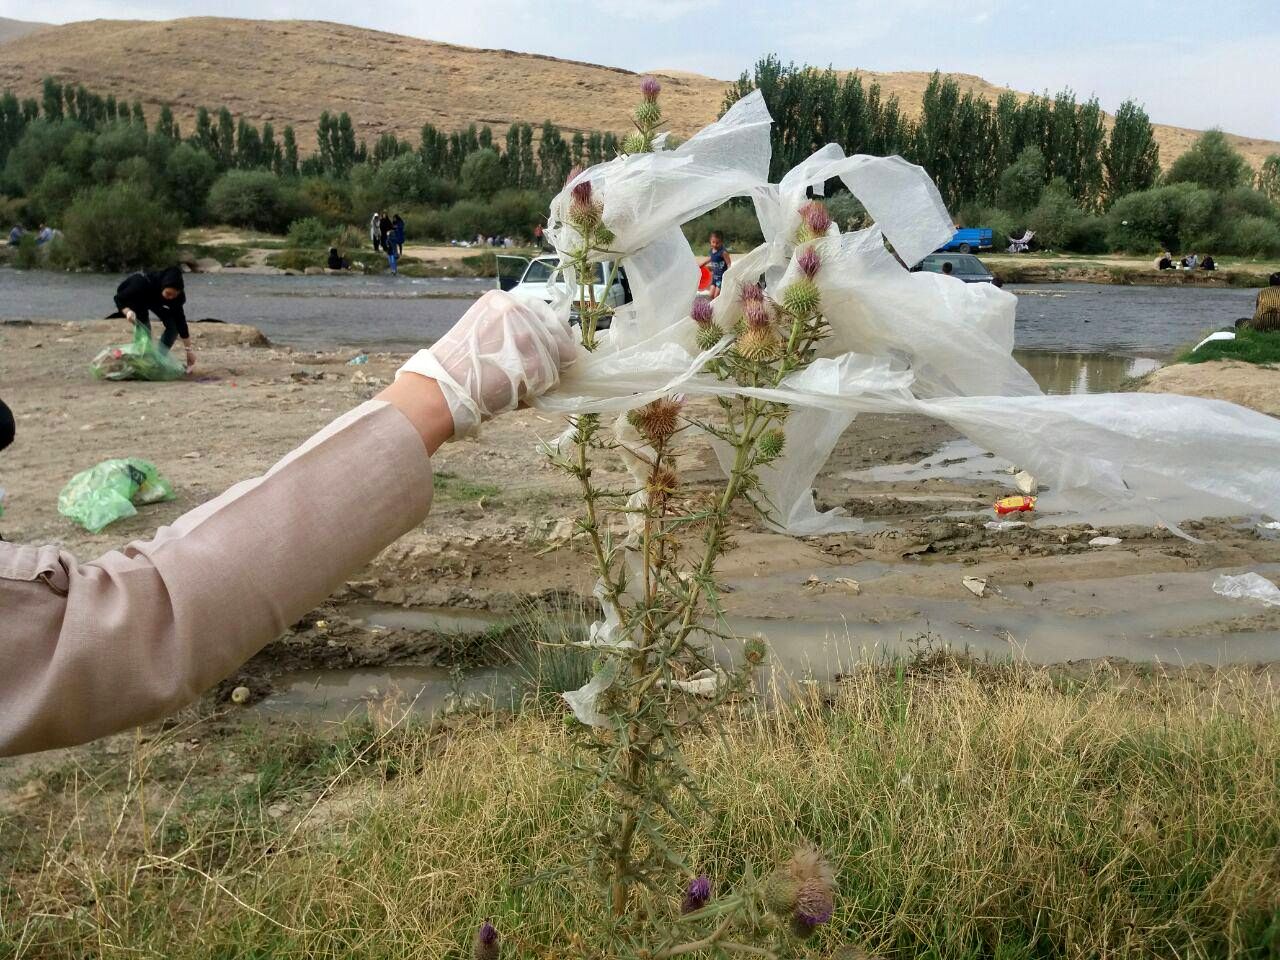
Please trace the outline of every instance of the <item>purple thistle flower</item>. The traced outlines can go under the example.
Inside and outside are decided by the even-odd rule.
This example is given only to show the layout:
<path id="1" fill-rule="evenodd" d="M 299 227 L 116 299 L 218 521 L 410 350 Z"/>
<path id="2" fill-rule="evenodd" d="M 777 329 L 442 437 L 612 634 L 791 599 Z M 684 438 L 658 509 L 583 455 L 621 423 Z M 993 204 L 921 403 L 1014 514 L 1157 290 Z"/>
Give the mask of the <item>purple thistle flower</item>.
<path id="1" fill-rule="evenodd" d="M 691 317 L 700 325 L 704 325 L 708 324 L 712 321 L 713 313 L 713 309 L 709 298 L 701 297 L 696 297 L 693 302 L 691 309 Z"/>
<path id="2" fill-rule="evenodd" d="M 705 875 L 700 875 L 690 882 L 682 899 L 681 912 L 685 914 L 693 913 L 706 905 L 711 898 L 711 880 Z"/>
<path id="3" fill-rule="evenodd" d="M 572 183 L 583 171 L 585 169 L 580 165 L 573 165 L 567 175 L 565 181 L 566 184 Z"/>
<path id="4" fill-rule="evenodd" d="M 743 285 L 740 290 L 740 298 L 744 303 L 759 302 L 763 302 L 763 292 L 758 283 L 749 283 Z"/>
<path id="5" fill-rule="evenodd" d="M 766 327 L 770 325 L 771 319 L 763 301 L 748 301 L 743 308 L 743 314 L 748 325 L 754 327 Z"/>
<path id="6" fill-rule="evenodd" d="M 474 960 L 497 960 L 500 954 L 499 936 L 495 926 L 487 919 L 477 932 L 474 943 L 473 954 Z"/>
<path id="7" fill-rule="evenodd" d="M 832 222 L 829 214 L 822 203 L 815 201 L 810 201 L 800 208 L 801 218 L 810 231 L 817 236 L 825 235 Z"/>
<path id="8" fill-rule="evenodd" d="M 817 252 L 811 247 L 808 247 L 799 254 L 796 259 L 797 266 L 806 277 L 812 279 L 818 271 L 821 265 L 821 259 Z"/>
<path id="9" fill-rule="evenodd" d="M 591 204 L 592 200 L 592 185 L 590 180 L 583 180 L 575 185 L 571 191 L 571 195 L 573 202 L 586 206 Z"/>
<path id="10" fill-rule="evenodd" d="M 656 100 L 661 90 L 661 84 L 657 79 L 651 76 L 645 76 L 640 83 L 640 89 L 643 96 L 646 101 L 652 102 Z"/>

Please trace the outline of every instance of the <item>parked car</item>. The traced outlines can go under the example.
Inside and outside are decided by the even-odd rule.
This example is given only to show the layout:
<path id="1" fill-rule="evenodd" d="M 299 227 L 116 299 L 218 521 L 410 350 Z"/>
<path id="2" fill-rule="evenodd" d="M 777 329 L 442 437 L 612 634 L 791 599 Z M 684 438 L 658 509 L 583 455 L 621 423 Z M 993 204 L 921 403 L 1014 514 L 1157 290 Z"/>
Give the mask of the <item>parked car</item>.
<path id="1" fill-rule="evenodd" d="M 564 289 L 565 280 L 558 270 L 559 262 L 556 256 L 530 258 L 505 255 L 497 255 L 498 269 L 497 283 L 500 289 L 525 293 L 551 303 L 557 293 Z M 624 268 L 615 266 L 612 262 L 595 263 L 594 296 L 597 303 L 606 303 L 616 308 L 632 300 Z M 570 312 L 570 323 L 581 322 L 576 301 Z M 600 329 L 607 329 L 611 321 L 607 316 L 600 324 Z"/>
<path id="2" fill-rule="evenodd" d="M 938 248 L 938 252 L 947 251 L 954 251 L 967 254 L 975 250 L 991 249 L 993 245 L 993 230 L 989 228 L 961 228 L 955 233 L 949 242 Z"/>
<path id="3" fill-rule="evenodd" d="M 912 272 L 921 272 L 944 273 L 944 264 L 949 262 L 952 266 L 951 275 L 967 283 L 997 282 L 995 277 L 979 259 L 971 254 L 956 254 L 934 253 L 928 255 L 912 269 Z"/>

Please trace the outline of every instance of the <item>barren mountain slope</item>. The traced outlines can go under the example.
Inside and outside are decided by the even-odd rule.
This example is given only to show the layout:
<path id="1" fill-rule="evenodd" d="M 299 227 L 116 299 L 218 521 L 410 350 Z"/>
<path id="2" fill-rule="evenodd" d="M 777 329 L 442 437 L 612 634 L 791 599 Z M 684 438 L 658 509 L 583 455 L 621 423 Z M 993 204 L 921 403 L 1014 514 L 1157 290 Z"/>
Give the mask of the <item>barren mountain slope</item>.
<path id="1" fill-rule="evenodd" d="M 428 121 L 447 131 L 471 123 L 490 124 L 499 136 L 515 120 L 537 124 L 548 118 L 566 130 L 625 130 L 635 98 L 636 74 L 620 69 L 509 51 L 468 48 L 325 22 L 194 18 L 168 21 L 89 21 L 57 27 L 6 42 L 0 61 L 0 88 L 11 87 L 22 96 L 36 95 L 46 73 L 131 100 L 140 97 L 152 117 L 164 101 L 170 103 L 184 129 L 189 131 L 197 106 L 226 107 L 257 122 L 271 120 L 278 129 L 292 123 L 304 152 L 313 147 L 315 123 L 322 110 L 349 111 L 361 136 L 370 140 L 389 130 L 416 143 L 418 131 Z M 657 71 L 664 79 L 663 107 L 672 131 L 686 136 L 717 116 L 726 82 L 681 71 Z M 922 72 L 880 73 L 864 71 L 863 75 L 899 97 L 907 113 L 916 113 L 929 74 Z M 1197 131 L 1157 126 L 1162 162 L 1167 164 L 1191 143 Z M 1232 138 L 1255 166 L 1280 143 Z M 960 74 L 961 85 L 994 98 L 1003 89 L 974 76 Z"/>
<path id="2" fill-rule="evenodd" d="M 47 24 L 0 17 L 0 44 L 40 31 L 47 29 L 52 25 Z"/>

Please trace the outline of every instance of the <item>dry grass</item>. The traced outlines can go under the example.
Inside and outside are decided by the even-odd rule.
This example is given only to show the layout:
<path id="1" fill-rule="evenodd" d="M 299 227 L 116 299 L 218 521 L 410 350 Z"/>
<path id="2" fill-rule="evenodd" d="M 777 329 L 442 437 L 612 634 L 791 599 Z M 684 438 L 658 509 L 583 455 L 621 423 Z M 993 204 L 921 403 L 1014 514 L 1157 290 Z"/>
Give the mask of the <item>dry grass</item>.
<path id="1" fill-rule="evenodd" d="M 838 943 L 858 942 L 882 957 L 1275 957 L 1280 942 L 1280 697 L 1245 672 L 1198 679 L 1099 672 L 1070 679 L 1027 668 L 976 668 L 939 656 L 923 666 L 863 672 L 845 681 L 832 701 L 806 700 L 769 715 L 752 711 L 730 724 L 728 738 L 689 744 L 690 760 L 707 776 L 709 808 L 697 831 L 676 837 L 691 863 L 727 887 L 750 861 L 770 862 L 804 839 L 824 845 L 838 869 L 841 892 L 836 920 L 803 956 L 827 957 Z M 383 710 L 380 740 L 366 725 L 333 742 L 308 733 L 240 733 L 197 763 L 215 768 L 216 777 L 185 775 L 173 749 L 190 731 L 168 735 L 97 769 L 80 768 L 57 778 L 41 811 L 0 821 L 12 873 L 0 876 L 0 953 L 7 956 L 324 957 L 460 957 L 473 925 L 491 915 L 522 957 L 559 957 L 570 932 L 591 938 L 592 892 L 573 878 L 521 884 L 573 854 L 571 831 L 590 799 L 557 763 L 567 744 L 559 716 L 387 728 Z"/>
<path id="2" fill-rule="evenodd" d="M 49 74 L 128 99 L 141 98 L 153 118 L 164 101 L 171 104 L 185 132 L 191 129 L 197 106 L 224 106 L 254 121 L 272 120 L 278 131 L 293 123 L 304 153 L 312 151 L 316 124 L 321 110 L 349 111 L 361 135 L 371 142 L 387 131 L 416 142 L 421 125 L 428 121 L 446 130 L 487 123 L 500 135 L 511 122 L 539 123 L 548 117 L 567 131 L 583 129 L 627 131 L 635 98 L 636 74 L 616 68 L 503 50 L 475 49 L 319 21 L 251 20 L 206 17 L 163 21 L 85 21 L 9 41 L 0 60 L 0 89 L 11 86 L 22 96 L 38 96 L 42 78 Z M 658 70 L 664 78 L 663 108 L 669 130 L 686 137 L 716 118 L 727 82 L 687 72 Z M 907 115 L 917 115 L 929 73 L 858 71 L 899 98 Z M 1165 167 L 1192 144 L 1199 131 L 1157 124 L 1155 132 Z M 1280 143 L 1231 135 L 1230 140 L 1256 168 Z M 1005 89 L 970 74 L 953 74 L 962 87 L 993 99 Z"/>

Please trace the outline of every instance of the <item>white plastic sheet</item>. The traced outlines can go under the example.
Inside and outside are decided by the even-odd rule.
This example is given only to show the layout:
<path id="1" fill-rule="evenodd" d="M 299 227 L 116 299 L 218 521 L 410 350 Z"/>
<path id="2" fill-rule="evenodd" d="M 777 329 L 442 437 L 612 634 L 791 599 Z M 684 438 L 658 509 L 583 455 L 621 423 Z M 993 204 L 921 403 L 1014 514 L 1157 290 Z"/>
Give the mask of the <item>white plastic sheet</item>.
<path id="1" fill-rule="evenodd" d="M 1219 575 L 1215 581 L 1212 588 L 1215 593 L 1232 599 L 1250 599 L 1259 601 L 1268 606 L 1280 606 L 1280 587 L 1254 571 L 1241 575 Z"/>

